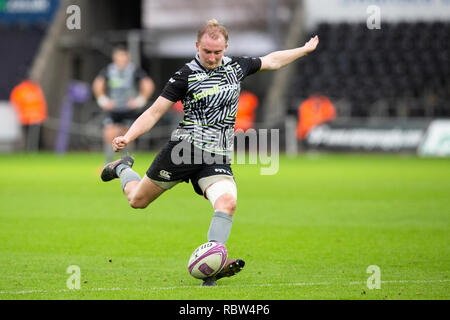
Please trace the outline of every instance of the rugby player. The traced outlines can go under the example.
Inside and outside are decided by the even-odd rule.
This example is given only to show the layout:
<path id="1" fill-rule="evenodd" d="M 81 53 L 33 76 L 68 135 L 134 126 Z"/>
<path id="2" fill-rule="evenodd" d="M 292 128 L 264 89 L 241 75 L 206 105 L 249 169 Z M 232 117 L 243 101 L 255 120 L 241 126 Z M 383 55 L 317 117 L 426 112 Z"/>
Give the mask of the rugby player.
<path id="1" fill-rule="evenodd" d="M 131 62 L 128 50 L 122 46 L 118 46 L 113 50 L 112 57 L 112 62 L 100 72 L 94 80 L 92 87 L 99 107 L 104 111 L 105 115 L 103 122 L 103 134 L 105 158 L 107 163 L 113 161 L 114 152 L 111 146 L 112 140 L 117 136 L 125 134 L 131 125 L 141 113 L 154 91 L 154 83 L 144 70 L 138 68 Z"/>
<path id="2" fill-rule="evenodd" d="M 151 129 L 164 114 L 178 101 L 182 102 L 184 109 L 184 117 L 170 139 L 157 155 L 142 179 L 132 168 L 135 159 L 128 155 L 106 165 L 101 174 L 102 181 L 109 181 L 115 178 L 120 178 L 122 188 L 132 208 L 145 208 L 163 193 L 182 181 L 191 182 L 196 193 L 203 196 L 211 202 L 214 212 L 207 236 L 207 241 L 216 241 L 225 244 L 230 234 L 233 218 L 236 208 L 237 190 L 230 164 L 229 155 L 233 149 L 233 134 L 241 82 L 248 76 L 262 70 L 277 70 L 315 50 L 319 40 L 317 36 L 310 39 L 304 46 L 293 49 L 276 51 L 262 57 L 229 57 L 225 55 L 228 45 L 228 31 L 213 18 L 205 24 L 198 32 L 196 44 L 197 53 L 193 60 L 186 64 L 170 78 L 159 97 L 133 124 L 125 135 L 114 138 L 111 145 L 115 152 L 123 149 L 131 142 Z M 232 276 L 243 269 L 245 262 L 241 259 L 229 259 L 220 273 L 205 280 L 202 286 L 214 286 L 219 278 Z"/>

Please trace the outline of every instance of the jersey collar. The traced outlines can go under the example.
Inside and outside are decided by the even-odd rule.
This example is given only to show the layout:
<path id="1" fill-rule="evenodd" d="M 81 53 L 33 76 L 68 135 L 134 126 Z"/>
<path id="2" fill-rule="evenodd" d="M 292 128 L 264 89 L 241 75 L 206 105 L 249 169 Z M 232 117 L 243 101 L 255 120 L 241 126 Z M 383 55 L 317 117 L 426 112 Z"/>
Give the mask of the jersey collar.
<path id="1" fill-rule="evenodd" d="M 214 69 L 208 69 L 202 65 L 201 61 L 200 63 L 199 53 L 197 52 L 194 59 L 196 63 L 197 63 L 200 68 L 206 72 L 216 71 L 217 70 L 224 67 L 226 63 L 224 63 L 228 60 L 225 56 L 223 57 L 222 58 L 221 64 L 216 68 Z"/>

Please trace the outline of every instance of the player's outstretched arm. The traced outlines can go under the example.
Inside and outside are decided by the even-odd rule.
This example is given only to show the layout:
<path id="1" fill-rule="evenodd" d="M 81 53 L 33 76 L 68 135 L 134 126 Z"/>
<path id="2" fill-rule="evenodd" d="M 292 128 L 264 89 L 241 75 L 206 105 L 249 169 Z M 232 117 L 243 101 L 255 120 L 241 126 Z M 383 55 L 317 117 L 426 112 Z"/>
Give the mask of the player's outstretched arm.
<path id="1" fill-rule="evenodd" d="M 133 141 L 140 136 L 150 130 L 169 109 L 173 106 L 174 102 L 171 101 L 161 96 L 159 96 L 155 102 L 140 116 L 136 120 L 124 136 L 120 136 L 113 139 L 112 144 L 112 149 L 116 152 L 126 147 L 127 144 Z"/>
<path id="2" fill-rule="evenodd" d="M 318 35 L 312 38 L 301 47 L 293 49 L 287 50 L 276 51 L 269 54 L 265 56 L 260 58 L 262 63 L 260 70 L 277 70 L 296 60 L 297 59 L 302 57 L 315 50 L 319 42 Z"/>

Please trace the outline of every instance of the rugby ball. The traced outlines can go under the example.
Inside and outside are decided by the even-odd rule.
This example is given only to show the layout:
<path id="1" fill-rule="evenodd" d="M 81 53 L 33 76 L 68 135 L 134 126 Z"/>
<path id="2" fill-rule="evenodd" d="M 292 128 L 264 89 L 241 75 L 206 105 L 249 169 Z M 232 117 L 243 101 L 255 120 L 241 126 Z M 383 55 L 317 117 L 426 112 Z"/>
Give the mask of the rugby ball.
<path id="1" fill-rule="evenodd" d="M 227 251 L 226 247 L 222 244 L 218 242 L 208 242 L 199 246 L 192 254 L 188 263 L 188 270 L 191 276 L 198 279 L 202 279 L 213 276 L 220 272 L 224 266 L 227 259 Z"/>

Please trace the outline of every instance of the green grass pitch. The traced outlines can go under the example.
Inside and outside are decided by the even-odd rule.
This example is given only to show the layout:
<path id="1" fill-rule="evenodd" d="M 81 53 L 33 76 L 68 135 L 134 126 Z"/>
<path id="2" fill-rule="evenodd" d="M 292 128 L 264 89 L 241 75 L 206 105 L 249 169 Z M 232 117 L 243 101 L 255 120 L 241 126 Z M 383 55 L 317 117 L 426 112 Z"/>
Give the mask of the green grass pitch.
<path id="1" fill-rule="evenodd" d="M 229 256 L 243 258 L 247 264 L 241 273 L 233 277 L 220 280 L 215 288 L 200 288 L 200 282 L 187 273 L 187 262 L 193 250 L 204 242 L 213 212 L 210 202 L 195 194 L 190 184 L 180 184 L 143 210 L 134 210 L 129 207 L 117 180 L 106 183 L 100 181 L 99 172 L 103 159 L 103 154 L 79 154 L 60 156 L 49 154 L 1 154 L 0 161 L 0 299 L 276 299 L 450 299 L 450 161 L 446 159 L 421 159 L 414 156 L 386 155 L 303 154 L 293 159 L 281 155 L 278 174 L 269 176 L 261 175 L 259 165 L 233 165 L 238 187 L 238 205 L 231 234 L 227 244 Z M 81 290 L 69 290 L 65 284 L 70 276 L 66 271 L 70 265 L 79 266 L 81 273 Z M 380 268 L 381 289 L 369 289 L 367 268 L 373 264 Z M 137 153 L 135 170 L 143 176 L 154 154 Z"/>

